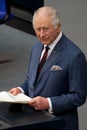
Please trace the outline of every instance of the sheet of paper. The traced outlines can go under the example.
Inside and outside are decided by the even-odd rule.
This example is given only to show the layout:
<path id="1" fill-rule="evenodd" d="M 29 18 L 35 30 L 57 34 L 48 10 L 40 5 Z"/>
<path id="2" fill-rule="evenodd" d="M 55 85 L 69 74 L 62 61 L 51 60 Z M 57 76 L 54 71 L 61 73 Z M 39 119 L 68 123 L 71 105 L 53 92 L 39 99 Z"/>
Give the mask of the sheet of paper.
<path id="1" fill-rule="evenodd" d="M 6 102 L 17 103 L 21 103 L 26 104 L 32 99 L 30 97 L 22 93 L 20 93 L 15 96 L 12 94 L 6 91 L 2 91 L 1 93 L 0 91 L 0 102 Z"/>

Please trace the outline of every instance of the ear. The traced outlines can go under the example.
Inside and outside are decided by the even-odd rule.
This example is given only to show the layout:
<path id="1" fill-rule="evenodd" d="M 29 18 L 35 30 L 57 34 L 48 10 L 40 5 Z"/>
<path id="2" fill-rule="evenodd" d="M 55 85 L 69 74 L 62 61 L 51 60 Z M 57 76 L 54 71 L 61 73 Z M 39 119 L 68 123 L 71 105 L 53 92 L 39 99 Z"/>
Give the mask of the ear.
<path id="1" fill-rule="evenodd" d="M 58 34 L 60 32 L 61 28 L 61 23 L 60 23 L 57 25 L 57 29 L 56 27 Z"/>

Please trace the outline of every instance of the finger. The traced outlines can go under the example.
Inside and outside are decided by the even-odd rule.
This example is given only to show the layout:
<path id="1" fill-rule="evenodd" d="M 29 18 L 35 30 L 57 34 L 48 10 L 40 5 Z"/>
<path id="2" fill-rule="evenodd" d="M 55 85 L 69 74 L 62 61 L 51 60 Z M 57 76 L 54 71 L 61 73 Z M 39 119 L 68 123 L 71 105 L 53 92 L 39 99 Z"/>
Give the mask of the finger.
<path id="1" fill-rule="evenodd" d="M 33 99 L 29 101 L 29 105 L 35 106 L 35 101 Z"/>

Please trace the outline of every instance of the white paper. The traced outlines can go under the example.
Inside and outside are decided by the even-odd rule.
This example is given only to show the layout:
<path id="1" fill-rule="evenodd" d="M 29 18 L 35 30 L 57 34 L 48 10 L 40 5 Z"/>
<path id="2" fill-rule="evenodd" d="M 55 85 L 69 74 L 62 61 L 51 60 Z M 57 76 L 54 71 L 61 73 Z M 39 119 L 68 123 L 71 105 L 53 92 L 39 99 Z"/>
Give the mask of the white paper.
<path id="1" fill-rule="evenodd" d="M 26 104 L 32 99 L 30 97 L 22 93 L 20 93 L 15 96 L 12 94 L 8 92 L 4 91 L 3 91 L 1 92 L 0 93 L 0 102 L 6 102 L 17 103 L 21 103 Z"/>

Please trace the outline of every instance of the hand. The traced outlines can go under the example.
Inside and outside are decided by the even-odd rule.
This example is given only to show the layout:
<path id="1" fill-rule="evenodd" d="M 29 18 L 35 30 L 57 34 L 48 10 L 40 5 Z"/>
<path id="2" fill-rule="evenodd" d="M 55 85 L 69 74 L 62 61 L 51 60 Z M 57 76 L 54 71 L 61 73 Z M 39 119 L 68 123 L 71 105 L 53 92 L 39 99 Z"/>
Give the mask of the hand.
<path id="1" fill-rule="evenodd" d="M 40 96 L 38 96 L 34 98 L 29 101 L 29 105 L 31 106 L 36 110 L 45 110 L 49 108 L 49 106 L 48 99 Z"/>
<path id="2" fill-rule="evenodd" d="M 21 91 L 19 88 L 16 87 L 11 89 L 10 88 L 9 92 L 14 95 L 16 95 L 22 92 Z"/>

